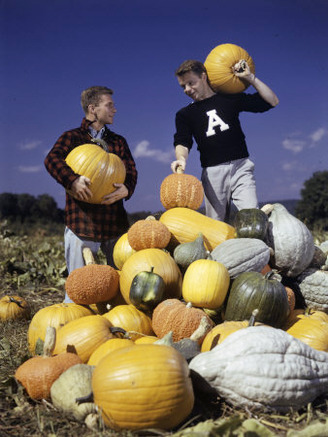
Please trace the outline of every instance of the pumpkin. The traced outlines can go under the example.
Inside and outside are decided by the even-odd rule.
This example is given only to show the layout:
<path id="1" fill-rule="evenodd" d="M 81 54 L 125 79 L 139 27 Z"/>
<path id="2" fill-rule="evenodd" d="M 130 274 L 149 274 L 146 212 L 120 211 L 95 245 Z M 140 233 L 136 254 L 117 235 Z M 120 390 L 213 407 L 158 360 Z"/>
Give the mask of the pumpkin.
<path id="1" fill-rule="evenodd" d="M 115 269 L 109 265 L 89 264 L 71 271 L 66 280 L 65 287 L 67 294 L 76 304 L 87 305 L 106 301 L 110 300 L 116 296 L 119 290 L 119 275 Z"/>
<path id="2" fill-rule="evenodd" d="M 15 373 L 15 379 L 24 386 L 29 396 L 33 399 L 46 399 L 50 398 L 50 390 L 53 383 L 65 370 L 74 365 L 83 362 L 75 353 L 65 352 L 55 356 L 51 356 L 56 340 L 56 329 L 48 326 L 44 343 L 44 351 L 42 356 L 39 355 L 31 358 L 26 361 L 18 367 Z"/>
<path id="3" fill-rule="evenodd" d="M 82 421 L 90 414 L 96 413 L 96 405 L 92 402 L 88 402 L 80 403 L 76 401 L 78 398 L 89 395 L 89 394 L 92 389 L 92 375 L 94 370 L 94 366 L 83 364 L 77 364 L 72 366 L 60 375 L 52 385 L 50 390 L 51 400 L 54 407 L 69 416 L 73 416 L 77 421 Z"/>
<path id="4" fill-rule="evenodd" d="M 266 213 L 260 209 L 254 208 L 245 208 L 237 211 L 234 219 L 234 226 L 236 230 L 236 237 L 241 238 L 256 238 L 262 240 L 264 240 L 266 236 L 268 225 L 268 217 Z"/>
<path id="5" fill-rule="evenodd" d="M 308 317 L 303 317 L 305 318 L 300 318 L 296 321 L 288 328 L 286 332 L 305 343 L 313 348 L 317 350 L 328 352 L 328 323 L 321 320 Z"/>
<path id="6" fill-rule="evenodd" d="M 274 251 L 270 264 L 280 272 L 283 276 L 292 277 L 296 277 L 307 268 L 313 259 L 314 251 L 314 240 L 311 233 L 305 224 L 288 212 L 284 206 L 278 203 L 271 205 L 264 205 L 262 208 L 268 215 L 269 224 L 267 234 L 266 242 Z"/>
<path id="7" fill-rule="evenodd" d="M 160 188 L 160 201 L 166 210 L 177 207 L 182 207 L 189 208 L 193 210 L 198 210 L 202 204 L 204 196 L 204 190 L 201 181 L 194 176 L 189 174 L 185 174 L 181 167 L 179 166 L 176 173 L 168 175 L 162 182 Z"/>
<path id="8" fill-rule="evenodd" d="M 151 249 L 145 249 L 138 251 L 130 256 L 123 265 L 120 276 L 120 291 L 126 302 L 130 304 L 130 291 L 133 280 L 137 274 L 143 271 L 150 271 L 153 266 L 153 272 L 164 278 L 163 279 L 165 284 L 164 299 L 171 297 L 177 298 L 181 297 L 182 275 L 178 266 L 171 255 L 167 252 L 160 249 L 155 248 Z"/>
<path id="9" fill-rule="evenodd" d="M 175 247 L 173 254 L 173 257 L 183 273 L 184 273 L 189 265 L 194 261 L 201 259 L 206 259 L 208 256 L 208 252 L 205 247 L 202 233 L 199 233 L 198 237 L 193 241 L 185 243 L 182 243 Z"/>
<path id="10" fill-rule="evenodd" d="M 182 285 L 182 297 L 187 302 L 191 302 L 193 306 L 204 308 L 215 309 L 220 307 L 224 303 L 230 283 L 230 277 L 227 269 L 223 264 L 211 259 L 200 259 L 191 263 L 184 274 Z"/>
<path id="11" fill-rule="evenodd" d="M 102 413 L 103 420 L 107 426 L 116 430 L 123 429 L 137 430 L 154 428 L 159 429 L 170 429 L 176 427 L 191 413 L 194 403 L 194 395 L 187 362 L 181 354 L 173 348 L 165 345 L 145 344 L 117 350 L 103 358 L 95 368 L 92 380 L 92 386 L 94 401 Z"/>
<path id="12" fill-rule="evenodd" d="M 199 354 L 191 360 L 189 367 L 207 381 L 217 394 L 231 404 L 244 408 L 288 412 L 292 409 L 298 410 L 328 391 L 328 366 L 327 353 L 315 350 L 282 330 L 266 326 L 256 326 L 236 331 L 210 351 Z"/>
<path id="13" fill-rule="evenodd" d="M 129 229 L 127 233 L 128 241 L 130 245 L 133 249 L 137 251 L 142 249 L 153 248 L 165 248 L 169 243 L 171 238 L 171 234 L 167 227 L 163 223 L 159 221 L 153 216 L 149 216 L 145 219 L 136 221 Z"/>
<path id="14" fill-rule="evenodd" d="M 158 338 L 162 338 L 172 330 L 172 336 L 174 343 L 184 338 L 189 338 L 199 326 L 200 323 L 203 317 L 206 317 L 209 327 L 213 326 L 213 322 L 207 314 L 200 308 L 195 308 L 189 303 L 185 303 L 177 299 L 166 299 L 159 304 L 154 310 L 152 316 L 152 326 L 155 333 Z M 199 340 L 200 345 L 204 337 Z"/>
<path id="15" fill-rule="evenodd" d="M 284 328 L 286 330 L 290 327 L 296 322 L 302 319 L 306 319 L 309 318 L 319 320 L 328 323 L 328 314 L 324 312 L 314 310 L 308 307 L 304 309 L 295 309 L 291 311 L 286 322 L 286 324 Z"/>
<path id="16" fill-rule="evenodd" d="M 19 296 L 12 296 L 6 295 L 0 298 L 0 321 L 6 321 L 19 319 L 24 318 L 28 318 L 30 315 L 30 309 L 28 304 L 26 300 Z"/>
<path id="17" fill-rule="evenodd" d="M 86 316 L 69 322 L 59 329 L 58 328 L 56 344 L 53 353 L 57 354 L 61 353 L 67 349 L 67 346 L 73 347 L 81 359 L 83 363 L 87 363 L 94 350 L 101 344 L 111 338 L 115 338 L 117 336 L 111 332 L 112 324 L 104 317 L 100 315 L 94 315 L 90 316 Z"/>
<path id="18" fill-rule="evenodd" d="M 35 313 L 29 325 L 27 334 L 29 351 L 33 356 L 36 352 L 38 341 L 44 341 L 47 326 L 51 326 L 57 329 L 70 321 L 86 316 L 89 316 L 93 314 L 92 310 L 86 307 L 72 303 L 58 303 L 42 308 Z"/>
<path id="19" fill-rule="evenodd" d="M 162 299 L 164 294 L 165 288 L 165 283 L 162 277 L 153 272 L 154 267 L 152 266 L 150 271 L 139 272 L 134 278 L 130 288 L 129 299 L 134 306 L 141 310 L 147 311 L 151 311 Z"/>
<path id="20" fill-rule="evenodd" d="M 235 75 L 233 71 L 233 68 L 235 64 L 242 60 L 246 61 L 252 73 L 255 74 L 255 66 L 252 57 L 247 52 L 247 51 L 238 45 L 226 43 L 227 44 L 221 44 L 212 49 L 209 54 L 208 54 L 204 63 L 211 86 L 216 92 L 227 93 L 231 94 L 243 92 L 248 87 L 248 83 Z"/>
<path id="21" fill-rule="evenodd" d="M 158 342 L 158 337 L 157 337 L 154 335 L 144 335 L 134 340 L 135 344 L 151 344 L 156 342 L 157 340 Z"/>
<path id="22" fill-rule="evenodd" d="M 120 270 L 122 269 L 124 263 L 127 259 L 131 255 L 136 252 L 130 245 L 128 241 L 128 235 L 126 231 L 119 239 L 118 239 L 114 246 L 113 251 L 113 260 L 116 267 Z"/>
<path id="23" fill-rule="evenodd" d="M 103 315 L 113 326 L 121 328 L 126 331 L 132 340 L 138 339 L 137 338 L 142 335 L 150 335 L 154 334 L 152 327 L 152 323 L 150 317 L 143 312 L 138 309 L 132 304 L 124 304 L 115 307 Z"/>
<path id="24" fill-rule="evenodd" d="M 233 279 L 243 272 L 251 271 L 260 272 L 267 264 L 270 258 L 270 248 L 262 240 L 255 238 L 236 238 L 234 239 L 226 240 L 216 247 L 214 249 L 211 253 L 211 255 L 214 260 L 224 264 L 228 271 L 231 279 Z"/>
<path id="25" fill-rule="evenodd" d="M 120 157 L 113 153 L 108 153 L 99 146 L 95 144 L 83 144 L 73 149 L 66 158 L 66 162 L 76 174 L 84 176 L 89 178 L 91 182 L 90 188 L 92 192 L 92 197 L 86 202 L 94 204 L 100 204 L 104 196 L 111 193 L 117 188 L 113 187 L 115 183 L 124 183 L 126 175 L 126 171 L 125 166 Z"/>
<path id="26" fill-rule="evenodd" d="M 166 225 L 172 234 L 170 244 L 170 246 L 175 248 L 180 243 L 192 242 L 198 237 L 199 233 L 203 233 L 204 242 L 207 250 L 211 251 L 218 245 L 224 241 L 233 238 L 235 234 L 235 228 L 228 224 L 211 218 L 199 212 L 192 210 L 189 208 L 176 207 L 165 211 L 161 216 L 159 220 Z"/>
<path id="27" fill-rule="evenodd" d="M 134 346 L 134 342 L 130 339 L 126 338 L 112 338 L 103 343 L 94 350 L 90 357 L 88 361 L 88 365 L 92 366 L 96 366 L 103 357 L 117 349 L 124 347 Z M 85 393 L 86 396 L 89 393 Z"/>
<path id="28" fill-rule="evenodd" d="M 285 323 L 289 314 L 289 306 L 287 294 L 284 286 L 279 280 L 275 279 L 273 273 L 269 273 L 264 276 L 260 273 L 256 272 L 245 272 L 240 274 L 237 278 L 233 280 L 227 301 L 225 312 L 225 320 L 248 320 L 251 316 L 254 309 L 258 309 L 257 321 L 264 323 L 277 328 L 281 328 Z"/>
<path id="29" fill-rule="evenodd" d="M 306 306 L 310 307 L 315 310 L 322 311 L 328 313 L 328 271 L 318 269 L 314 268 L 307 268 L 295 278 L 296 285 L 297 284 L 304 299 Z"/>

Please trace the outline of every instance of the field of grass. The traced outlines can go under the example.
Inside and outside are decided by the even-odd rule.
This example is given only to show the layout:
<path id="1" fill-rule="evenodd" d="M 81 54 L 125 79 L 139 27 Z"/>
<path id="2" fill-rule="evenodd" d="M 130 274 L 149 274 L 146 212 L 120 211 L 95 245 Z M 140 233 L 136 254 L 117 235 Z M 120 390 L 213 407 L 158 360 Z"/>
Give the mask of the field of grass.
<path id="1" fill-rule="evenodd" d="M 15 381 L 14 374 L 18 366 L 30 357 L 27 346 L 27 331 L 31 318 L 40 308 L 63 301 L 66 272 L 63 250 L 62 234 L 49 236 L 41 231 L 29 236 L 18 236 L 9 231 L 4 223 L 0 227 L 0 277 L 1 295 L 18 295 L 26 299 L 30 307 L 29 318 L 15 321 L 0 322 L 0 436 L 29 436 L 66 437 L 85 436 L 172 436 L 176 437 L 187 436 L 199 437 L 226 436 L 254 437 L 258 436 L 315 437 L 328 436 L 328 395 L 319 398 L 299 411 L 291 411 L 285 415 L 254 412 L 231 407 L 221 399 L 196 391 L 196 401 L 194 409 L 188 419 L 176 429 L 169 432 L 161 430 L 147 430 L 136 432 L 128 431 L 119 433 L 104 427 L 100 422 L 97 429 L 90 429 L 84 424 L 65 416 L 54 408 L 50 401 L 34 401 L 29 398 L 23 388 Z"/>

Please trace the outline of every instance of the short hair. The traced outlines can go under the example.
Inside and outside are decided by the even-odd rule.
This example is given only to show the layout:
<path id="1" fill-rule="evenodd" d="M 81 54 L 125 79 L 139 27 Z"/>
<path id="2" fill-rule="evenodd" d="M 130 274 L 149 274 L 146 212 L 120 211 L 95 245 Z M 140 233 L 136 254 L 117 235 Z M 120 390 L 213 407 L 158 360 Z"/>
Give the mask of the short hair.
<path id="1" fill-rule="evenodd" d="M 100 101 L 102 96 L 106 94 L 111 95 L 113 94 L 113 90 L 107 87 L 101 86 L 92 86 L 82 91 L 81 96 L 81 105 L 85 114 L 88 112 L 88 106 L 91 104 L 98 105 Z"/>
<path id="2" fill-rule="evenodd" d="M 181 64 L 175 72 L 176 76 L 180 77 L 189 72 L 192 72 L 196 74 L 200 77 L 203 73 L 207 74 L 206 68 L 202 62 L 195 60 L 186 60 Z"/>

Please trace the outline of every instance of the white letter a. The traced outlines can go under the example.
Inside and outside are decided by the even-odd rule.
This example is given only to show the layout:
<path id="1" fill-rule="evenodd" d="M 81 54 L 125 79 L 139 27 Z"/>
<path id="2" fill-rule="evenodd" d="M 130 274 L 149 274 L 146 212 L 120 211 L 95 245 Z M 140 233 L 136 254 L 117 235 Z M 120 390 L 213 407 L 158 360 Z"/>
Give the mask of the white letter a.
<path id="1" fill-rule="evenodd" d="M 209 118 L 208 123 L 208 128 L 206 134 L 207 138 L 209 136 L 215 135 L 215 132 L 214 127 L 219 126 L 221 131 L 225 131 L 225 130 L 229 129 L 229 125 L 224 122 L 217 114 L 215 108 L 214 110 L 208 111 L 207 114 Z"/>

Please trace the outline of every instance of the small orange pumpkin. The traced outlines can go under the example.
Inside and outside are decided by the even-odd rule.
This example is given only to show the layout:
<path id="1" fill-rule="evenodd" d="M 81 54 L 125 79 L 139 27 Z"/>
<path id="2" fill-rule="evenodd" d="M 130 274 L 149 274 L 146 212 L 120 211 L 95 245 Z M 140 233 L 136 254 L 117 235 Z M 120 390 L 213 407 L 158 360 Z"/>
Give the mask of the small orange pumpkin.
<path id="1" fill-rule="evenodd" d="M 171 234 L 167 227 L 163 223 L 159 221 L 153 216 L 149 216 L 143 220 L 139 220 L 132 225 L 129 229 L 127 233 L 128 242 L 132 248 L 136 251 L 149 248 L 157 248 L 161 249 L 166 247 L 170 241 L 171 237 Z"/>

